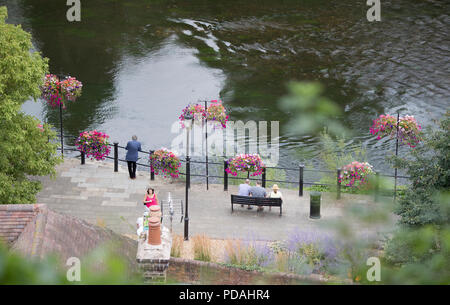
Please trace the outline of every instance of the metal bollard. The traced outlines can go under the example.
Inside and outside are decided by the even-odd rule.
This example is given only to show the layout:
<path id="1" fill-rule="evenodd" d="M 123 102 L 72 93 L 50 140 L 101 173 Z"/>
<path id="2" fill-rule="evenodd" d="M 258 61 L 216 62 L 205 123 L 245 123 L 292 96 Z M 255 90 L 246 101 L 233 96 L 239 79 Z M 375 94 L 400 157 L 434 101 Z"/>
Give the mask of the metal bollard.
<path id="1" fill-rule="evenodd" d="M 265 188 L 266 186 L 266 168 L 263 168 L 262 177 L 262 187 Z"/>
<path id="2" fill-rule="evenodd" d="M 340 180 L 341 173 L 341 169 L 337 169 L 337 199 L 339 200 L 341 197 L 341 178 Z"/>
<path id="3" fill-rule="evenodd" d="M 150 151 L 150 179 L 151 181 L 155 180 L 155 176 L 153 168 L 153 162 L 151 158 L 154 152 L 154 150 L 150 150 L 149 153 Z"/>
<path id="4" fill-rule="evenodd" d="M 302 197 L 303 195 L 304 173 L 304 165 L 300 165 L 299 170 L 299 196 Z"/>
<path id="5" fill-rule="evenodd" d="M 112 143 L 114 144 L 114 172 L 118 172 L 118 142 L 117 142 Z"/>
<path id="6" fill-rule="evenodd" d="M 228 165 L 227 160 L 224 160 L 224 191 L 228 191 L 228 174 L 226 170 L 228 167 Z"/>
<path id="7" fill-rule="evenodd" d="M 310 192 L 310 218 L 315 219 L 320 219 L 321 217 L 320 213 L 321 197 L 321 193 L 319 192 Z"/>

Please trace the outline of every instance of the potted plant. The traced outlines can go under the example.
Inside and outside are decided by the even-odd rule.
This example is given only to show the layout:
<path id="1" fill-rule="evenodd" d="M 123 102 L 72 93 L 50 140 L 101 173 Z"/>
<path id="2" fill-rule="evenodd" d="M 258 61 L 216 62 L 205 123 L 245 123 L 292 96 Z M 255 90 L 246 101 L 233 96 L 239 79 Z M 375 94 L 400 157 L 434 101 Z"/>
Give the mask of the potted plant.
<path id="1" fill-rule="evenodd" d="M 341 174 L 339 178 L 339 182 L 344 185 L 351 188 L 360 189 L 366 189 L 369 185 L 369 181 L 370 175 L 374 175 L 373 166 L 366 162 L 353 161 L 353 162 L 342 167 Z"/>
<path id="2" fill-rule="evenodd" d="M 152 154 L 150 155 L 150 159 L 151 169 L 156 175 L 161 174 L 165 178 L 179 178 L 179 167 L 181 167 L 181 163 L 179 157 L 174 153 L 165 148 L 160 148 L 162 149 L 157 150 Z"/>
<path id="3" fill-rule="evenodd" d="M 110 151 L 110 145 L 108 141 L 109 136 L 107 134 L 94 130 L 92 131 L 87 131 L 80 133 L 79 137 L 76 139 L 75 144 L 77 150 L 84 153 L 86 157 L 90 157 L 91 159 L 100 160 L 104 160 L 109 155 Z"/>
<path id="4" fill-rule="evenodd" d="M 259 154 L 240 154 L 228 160 L 228 166 L 226 172 L 234 176 L 237 176 L 237 172 L 241 171 L 242 172 L 248 172 L 248 176 L 254 176 L 261 175 L 265 166 Z"/>

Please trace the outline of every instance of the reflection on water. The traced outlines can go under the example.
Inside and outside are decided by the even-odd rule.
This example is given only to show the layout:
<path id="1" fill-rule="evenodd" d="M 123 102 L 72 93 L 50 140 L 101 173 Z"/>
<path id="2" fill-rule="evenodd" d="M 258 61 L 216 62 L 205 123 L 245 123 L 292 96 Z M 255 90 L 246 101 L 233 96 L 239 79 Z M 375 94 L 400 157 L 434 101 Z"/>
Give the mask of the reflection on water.
<path id="1" fill-rule="evenodd" d="M 381 113 L 398 111 L 415 115 L 424 126 L 441 116 L 449 106 L 450 70 L 448 36 L 450 3 L 443 1 L 386 0 L 382 2 L 382 22 L 369 23 L 365 18 L 367 7 L 362 0 L 343 1 L 305 0 L 270 1 L 242 0 L 218 1 L 197 0 L 187 1 L 158 1 L 144 0 L 126 1 L 100 0 L 83 2 L 81 23 L 68 23 L 65 19 L 66 7 L 56 0 L 41 2 L 29 0 L 0 0 L 0 5 L 7 4 L 10 16 L 9 22 L 20 23 L 33 34 L 34 44 L 50 61 L 51 72 L 72 74 L 84 82 L 83 96 L 65 111 L 65 132 L 75 135 L 82 130 L 96 128 L 105 130 L 121 143 L 136 133 L 150 149 L 169 145 L 173 137 L 169 128 L 186 104 L 200 99 L 220 97 L 225 103 L 233 120 L 279 120 L 282 129 L 289 117 L 278 110 L 276 102 L 286 92 L 285 83 L 291 80 L 320 80 L 327 88 L 326 95 L 340 104 L 345 111 L 342 121 L 356 133 L 356 139 L 372 147 L 369 154 L 370 160 L 376 167 L 382 166 L 386 150 L 393 150 L 392 142 L 378 143 L 367 133 L 373 118 Z M 293 159 L 314 157 L 318 150 L 315 138 L 297 138 L 281 131 L 281 157 L 287 166 Z M 52 123 L 58 123 L 58 113 L 44 105 L 27 103 L 24 110 Z"/>
<path id="2" fill-rule="evenodd" d="M 161 44 L 161 48 L 137 60 L 127 56 L 123 58 L 120 68 L 115 79 L 115 87 L 119 88 L 114 101 L 114 112 L 99 128 L 108 131 L 111 137 L 122 143 L 129 140 L 131 134 L 135 134 L 143 141 L 143 145 L 149 148 L 165 146 L 169 148 L 170 140 L 175 136 L 170 133 L 172 124 L 177 121 L 179 114 L 189 101 L 203 100 L 213 96 L 218 96 L 225 78 L 221 70 L 201 66 L 193 50 L 177 44 L 176 36 L 172 36 Z M 105 113 L 110 109 L 105 109 L 101 113 Z M 126 125 L 126 132 L 123 131 Z"/>

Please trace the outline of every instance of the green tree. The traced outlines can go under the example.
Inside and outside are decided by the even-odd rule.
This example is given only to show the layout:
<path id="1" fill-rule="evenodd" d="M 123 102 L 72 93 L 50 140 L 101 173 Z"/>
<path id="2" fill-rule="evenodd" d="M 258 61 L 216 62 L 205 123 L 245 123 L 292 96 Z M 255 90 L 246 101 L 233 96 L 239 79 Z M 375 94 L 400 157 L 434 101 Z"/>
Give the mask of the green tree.
<path id="1" fill-rule="evenodd" d="M 391 278 L 394 283 L 405 279 L 405 283 L 412 283 L 411 278 L 421 277 L 424 283 L 443 283 L 448 284 L 450 280 L 450 272 L 448 271 L 450 242 L 450 227 L 448 223 L 450 207 L 450 196 L 449 192 L 450 180 L 450 168 L 449 164 L 450 158 L 450 116 L 448 112 L 445 117 L 440 123 L 440 128 L 436 130 L 428 129 L 425 134 L 423 144 L 411 152 L 411 155 L 406 158 L 395 157 L 391 158 L 395 165 L 406 170 L 411 179 L 411 185 L 400 198 L 395 211 L 400 217 L 399 221 L 402 226 L 387 243 L 385 249 L 385 258 L 387 262 L 400 267 L 401 272 L 397 274 L 393 273 Z"/>
<path id="2" fill-rule="evenodd" d="M 444 205 L 443 199 L 448 197 L 437 195 L 449 191 L 450 182 L 450 113 L 447 113 L 445 118 L 440 123 L 440 128 L 437 130 L 428 129 L 425 135 L 423 144 L 411 151 L 411 155 L 405 158 L 399 157 L 394 157 L 391 159 L 397 167 L 405 169 L 410 178 L 412 185 L 399 200 L 396 212 L 400 217 L 400 223 L 412 226 L 419 226 L 427 224 L 442 224 L 448 222 L 448 203 Z"/>
<path id="3" fill-rule="evenodd" d="M 32 51 L 31 35 L 23 30 L 20 25 L 16 26 L 4 23 L 7 16 L 6 7 L 0 7 L 0 140 L 0 204 L 31 203 L 35 202 L 35 196 L 40 189 L 40 182 L 31 180 L 30 176 L 41 176 L 55 173 L 55 165 L 59 163 L 60 159 L 56 154 L 56 144 L 52 143 L 56 136 L 48 124 L 38 129 L 39 120 L 21 112 L 21 105 L 31 97 L 36 99 L 40 94 L 40 86 L 48 69 L 48 60 L 44 58 L 37 52 Z"/>

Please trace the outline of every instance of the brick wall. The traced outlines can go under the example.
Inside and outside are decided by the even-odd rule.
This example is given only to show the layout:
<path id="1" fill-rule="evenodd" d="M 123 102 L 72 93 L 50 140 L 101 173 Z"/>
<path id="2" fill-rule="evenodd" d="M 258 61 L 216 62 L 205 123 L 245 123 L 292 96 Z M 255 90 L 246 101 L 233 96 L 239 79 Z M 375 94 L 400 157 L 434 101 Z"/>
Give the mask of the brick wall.
<path id="1" fill-rule="evenodd" d="M 200 284 L 235 285 L 269 284 L 278 285 L 301 284 L 326 284 L 329 280 L 320 275 L 314 275 L 304 276 L 282 273 L 265 273 L 257 271 L 247 271 L 237 268 L 224 266 L 217 264 L 177 258 L 171 258 L 167 275 L 167 279 L 181 283 Z"/>

